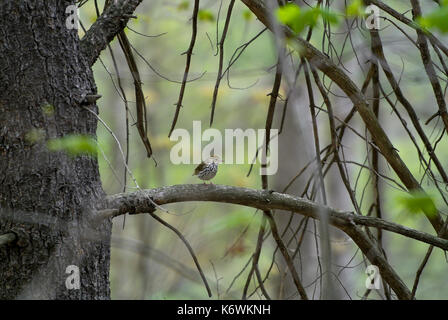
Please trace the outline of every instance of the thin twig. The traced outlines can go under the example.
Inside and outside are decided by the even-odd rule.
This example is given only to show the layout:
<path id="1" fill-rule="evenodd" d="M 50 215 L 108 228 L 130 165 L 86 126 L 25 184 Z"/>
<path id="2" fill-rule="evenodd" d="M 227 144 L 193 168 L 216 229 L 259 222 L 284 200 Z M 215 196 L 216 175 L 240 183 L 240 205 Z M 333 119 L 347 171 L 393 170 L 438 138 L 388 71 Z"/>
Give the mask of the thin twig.
<path id="1" fill-rule="evenodd" d="M 185 53 L 186 55 L 186 62 L 184 74 L 178 99 L 174 116 L 171 127 L 169 132 L 168 137 L 170 137 L 176 125 L 182 104 L 184 94 L 189 72 L 192 54 L 193 54 L 193 49 L 195 44 L 197 33 L 197 24 L 199 8 L 199 0 L 195 0 L 193 11 L 192 20 L 192 33 L 189 47 Z"/>
<path id="2" fill-rule="evenodd" d="M 222 35 L 218 45 L 219 47 L 219 61 L 218 72 L 216 81 L 214 89 L 211 107 L 210 127 L 212 126 L 218 93 L 220 83 L 222 78 L 222 74 L 224 55 L 224 44 L 227 34 L 228 28 L 229 28 L 232 11 L 235 1 L 236 0 L 231 0 L 228 9 L 224 27 Z"/>
<path id="3" fill-rule="evenodd" d="M 190 253 L 192 257 L 205 286 L 209 297 L 212 297 L 212 293 L 207 281 L 207 280 L 204 274 L 197 258 L 191 246 L 184 236 L 183 236 L 181 232 L 179 231 L 174 227 L 168 223 L 166 222 L 155 214 L 151 212 L 148 213 L 156 220 L 166 227 L 173 231 L 181 240 L 185 245 Z"/>

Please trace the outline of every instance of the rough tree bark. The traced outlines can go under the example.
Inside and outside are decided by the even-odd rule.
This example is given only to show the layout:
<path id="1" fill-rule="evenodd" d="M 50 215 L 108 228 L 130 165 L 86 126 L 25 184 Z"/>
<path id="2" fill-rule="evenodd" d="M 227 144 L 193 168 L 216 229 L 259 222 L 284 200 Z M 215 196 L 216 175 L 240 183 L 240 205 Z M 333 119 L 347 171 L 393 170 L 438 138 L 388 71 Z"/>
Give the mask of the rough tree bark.
<path id="1" fill-rule="evenodd" d="M 74 1 L 50 0 L 46 1 L 24 0 L 5 0 L 0 2 L 0 206 L 0 234 L 12 231 L 16 233 L 18 240 L 6 247 L 0 247 L 0 299 L 28 298 L 59 299 L 110 299 L 109 277 L 111 221 L 107 220 L 97 227 L 86 232 L 86 219 L 95 205 L 100 203 L 104 196 L 100 181 L 97 159 L 86 156 L 71 158 L 61 152 L 51 152 L 46 148 L 45 140 L 71 134 L 86 134 L 95 136 L 97 122 L 96 117 L 81 107 L 85 95 L 97 93 L 90 62 L 81 54 L 77 29 L 66 28 L 66 9 Z M 67 290 L 66 285 L 66 267 L 75 264 L 80 270 L 80 289 Z M 90 103 L 89 108 L 97 111 L 96 105 Z"/>

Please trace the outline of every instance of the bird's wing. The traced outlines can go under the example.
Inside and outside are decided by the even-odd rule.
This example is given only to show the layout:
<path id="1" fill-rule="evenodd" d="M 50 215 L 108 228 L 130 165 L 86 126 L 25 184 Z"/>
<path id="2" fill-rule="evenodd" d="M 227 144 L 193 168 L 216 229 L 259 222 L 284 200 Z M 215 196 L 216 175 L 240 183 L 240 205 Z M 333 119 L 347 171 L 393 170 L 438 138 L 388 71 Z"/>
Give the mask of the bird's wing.
<path id="1" fill-rule="evenodd" d="M 195 169 L 194 174 L 193 172 L 193 176 L 198 174 L 199 172 L 203 170 L 206 164 L 203 162 L 201 162 Z"/>

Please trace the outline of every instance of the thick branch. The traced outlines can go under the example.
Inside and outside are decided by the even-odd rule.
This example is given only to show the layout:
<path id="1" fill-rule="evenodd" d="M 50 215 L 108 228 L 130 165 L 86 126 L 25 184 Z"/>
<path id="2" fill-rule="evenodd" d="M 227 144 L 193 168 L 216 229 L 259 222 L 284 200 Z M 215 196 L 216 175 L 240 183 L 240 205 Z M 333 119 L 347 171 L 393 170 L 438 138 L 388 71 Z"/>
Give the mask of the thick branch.
<path id="1" fill-rule="evenodd" d="M 448 240 L 435 237 L 428 234 L 376 218 L 356 215 L 350 212 L 344 212 L 321 206 L 311 201 L 298 197 L 271 191 L 219 185 L 192 184 L 194 185 L 178 185 L 139 191 L 132 193 L 123 193 L 110 196 L 105 200 L 110 210 L 101 211 L 101 218 L 113 217 L 131 210 L 135 213 L 154 212 L 154 207 L 148 199 L 150 198 L 158 205 L 180 202 L 193 201 L 209 201 L 244 205 L 266 211 L 275 209 L 298 213 L 316 219 L 320 219 L 323 212 L 327 212 L 329 223 L 343 231 L 350 236 L 371 262 L 377 265 L 384 279 L 391 287 L 400 299 L 411 299 L 411 292 L 384 258 L 374 243 L 370 241 L 356 224 L 389 230 L 425 242 L 430 243 L 445 249 L 448 249 Z"/>
<path id="2" fill-rule="evenodd" d="M 80 49 L 90 66 L 94 64 L 100 54 L 120 31 L 123 30 L 135 10 L 142 0 L 121 0 L 117 1 L 111 1 L 111 2 L 101 15 L 90 28 L 80 42 Z"/>
<path id="3" fill-rule="evenodd" d="M 328 212 L 330 224 L 340 229 L 354 228 L 358 225 L 377 228 L 389 231 L 448 250 L 448 240 L 443 239 L 414 229 L 373 217 L 359 215 L 355 215 L 351 212 L 344 212 L 320 205 L 306 199 L 291 195 L 277 192 L 230 186 L 221 185 L 188 184 L 184 185 L 177 185 L 139 191 L 131 193 L 121 193 L 107 197 L 107 210 L 100 211 L 101 218 L 114 217 L 128 212 L 137 213 L 154 212 L 154 207 L 148 199 L 150 198 L 158 205 L 181 202 L 194 201 L 203 201 L 236 204 L 263 210 L 283 210 L 287 212 L 294 212 L 315 219 L 320 220 L 322 212 Z"/>
<path id="4" fill-rule="evenodd" d="M 344 230 L 348 236 L 349 235 L 372 264 L 378 266 L 382 277 L 389 285 L 394 291 L 397 295 L 399 299 L 406 299 L 408 300 L 413 299 L 411 292 L 395 271 L 389 264 L 382 253 L 378 249 L 377 245 L 374 245 L 367 235 L 363 232 L 361 230 L 359 227 L 355 226 L 354 228 L 349 228 Z"/>

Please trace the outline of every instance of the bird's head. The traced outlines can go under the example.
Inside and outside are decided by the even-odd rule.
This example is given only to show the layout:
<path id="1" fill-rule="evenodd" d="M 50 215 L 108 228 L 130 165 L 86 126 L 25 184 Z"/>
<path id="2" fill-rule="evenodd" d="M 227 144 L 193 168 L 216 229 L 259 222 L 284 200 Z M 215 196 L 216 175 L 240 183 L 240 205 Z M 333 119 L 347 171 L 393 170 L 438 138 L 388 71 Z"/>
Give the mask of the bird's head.
<path id="1" fill-rule="evenodd" d="M 219 156 L 214 155 L 210 157 L 205 161 L 209 163 L 213 162 L 217 164 L 222 163 L 221 158 L 220 160 Z"/>

